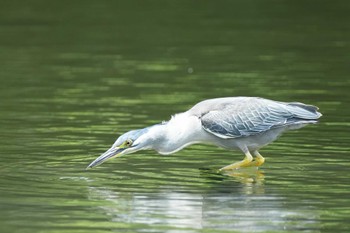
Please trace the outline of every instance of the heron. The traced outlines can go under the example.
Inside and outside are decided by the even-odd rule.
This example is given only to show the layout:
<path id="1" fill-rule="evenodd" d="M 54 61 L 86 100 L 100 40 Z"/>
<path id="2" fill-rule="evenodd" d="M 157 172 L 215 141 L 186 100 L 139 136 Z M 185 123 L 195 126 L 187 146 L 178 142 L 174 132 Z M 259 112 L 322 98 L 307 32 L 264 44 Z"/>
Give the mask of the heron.
<path id="1" fill-rule="evenodd" d="M 245 155 L 243 160 L 230 164 L 218 170 L 225 171 L 254 166 L 258 167 L 265 163 L 265 158 L 259 153 L 259 149 L 274 141 L 284 132 L 288 130 L 298 129 L 308 124 L 316 123 L 322 115 L 318 110 L 318 107 L 297 102 L 281 102 L 258 97 L 224 97 L 222 98 L 209 99 L 198 103 L 188 110 L 184 112 L 173 115 L 170 120 L 141 129 L 132 130 L 121 135 L 114 143 L 111 148 L 94 160 L 87 168 L 91 168 L 101 164 L 109 159 L 136 152 L 142 150 L 154 150 L 160 154 L 166 155 L 174 153 L 190 145 L 198 143 L 212 144 L 230 150 L 240 150 Z"/>

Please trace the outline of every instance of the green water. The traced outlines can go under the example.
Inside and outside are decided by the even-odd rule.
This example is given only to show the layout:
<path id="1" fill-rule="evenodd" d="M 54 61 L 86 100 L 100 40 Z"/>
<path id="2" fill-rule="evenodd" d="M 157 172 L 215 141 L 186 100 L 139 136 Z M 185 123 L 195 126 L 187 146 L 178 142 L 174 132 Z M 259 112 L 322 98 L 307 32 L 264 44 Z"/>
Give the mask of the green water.
<path id="1" fill-rule="evenodd" d="M 349 144 L 350 98 L 350 5 L 348 1 L 262 1 L 256 0 L 240 1 L 2 1 L 0 9 L 0 233 L 112 232 L 350 232 L 350 148 Z M 215 97 L 240 95 L 264 97 L 282 101 L 298 101 L 319 106 L 323 116 L 320 123 L 287 133 L 274 143 L 261 150 L 267 161 L 258 172 L 253 170 L 231 175 L 217 174 L 216 169 L 244 158 L 240 152 L 231 152 L 210 146 L 195 145 L 170 156 L 161 156 L 152 151 L 142 152 L 110 161 L 94 169 L 86 171 L 86 166 L 109 147 L 120 134 L 131 129 L 144 127 L 169 119 L 171 114 L 184 111 L 201 100 Z"/>

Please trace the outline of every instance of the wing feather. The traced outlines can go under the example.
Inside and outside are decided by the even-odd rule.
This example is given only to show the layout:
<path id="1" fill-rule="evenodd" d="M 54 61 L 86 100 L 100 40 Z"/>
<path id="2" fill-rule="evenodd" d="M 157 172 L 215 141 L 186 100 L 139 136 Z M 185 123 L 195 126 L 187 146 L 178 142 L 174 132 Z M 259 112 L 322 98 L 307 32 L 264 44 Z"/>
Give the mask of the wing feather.
<path id="1" fill-rule="evenodd" d="M 239 101 L 232 101 L 232 103 L 227 103 L 219 109 L 207 112 L 201 116 L 202 125 L 205 130 L 221 138 L 233 138 L 250 136 L 264 132 L 273 128 L 300 123 L 304 120 L 315 120 L 320 117 L 316 107 L 299 103 L 285 103 L 259 98 L 240 98 Z"/>

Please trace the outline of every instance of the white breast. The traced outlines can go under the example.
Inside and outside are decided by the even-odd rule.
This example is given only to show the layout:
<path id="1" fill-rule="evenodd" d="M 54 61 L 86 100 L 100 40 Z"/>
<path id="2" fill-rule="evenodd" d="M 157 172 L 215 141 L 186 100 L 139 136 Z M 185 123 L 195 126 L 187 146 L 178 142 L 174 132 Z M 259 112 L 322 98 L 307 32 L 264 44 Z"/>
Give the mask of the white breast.
<path id="1" fill-rule="evenodd" d="M 171 120 L 164 125 L 164 139 L 157 149 L 158 152 L 162 154 L 170 154 L 180 150 L 185 147 L 192 144 L 206 141 L 206 136 L 207 134 L 202 127 L 200 119 L 197 117 L 189 114 L 187 112 L 181 113 L 176 115 L 171 118 Z"/>

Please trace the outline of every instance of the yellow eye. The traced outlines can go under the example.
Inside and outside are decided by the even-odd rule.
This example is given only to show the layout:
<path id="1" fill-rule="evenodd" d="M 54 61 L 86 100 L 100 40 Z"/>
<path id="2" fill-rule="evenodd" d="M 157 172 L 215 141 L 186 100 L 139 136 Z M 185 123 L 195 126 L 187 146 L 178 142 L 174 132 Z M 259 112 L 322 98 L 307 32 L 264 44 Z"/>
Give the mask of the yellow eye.
<path id="1" fill-rule="evenodd" d="M 133 141 L 129 139 L 125 141 L 124 144 L 127 148 L 128 147 L 132 145 Z"/>

